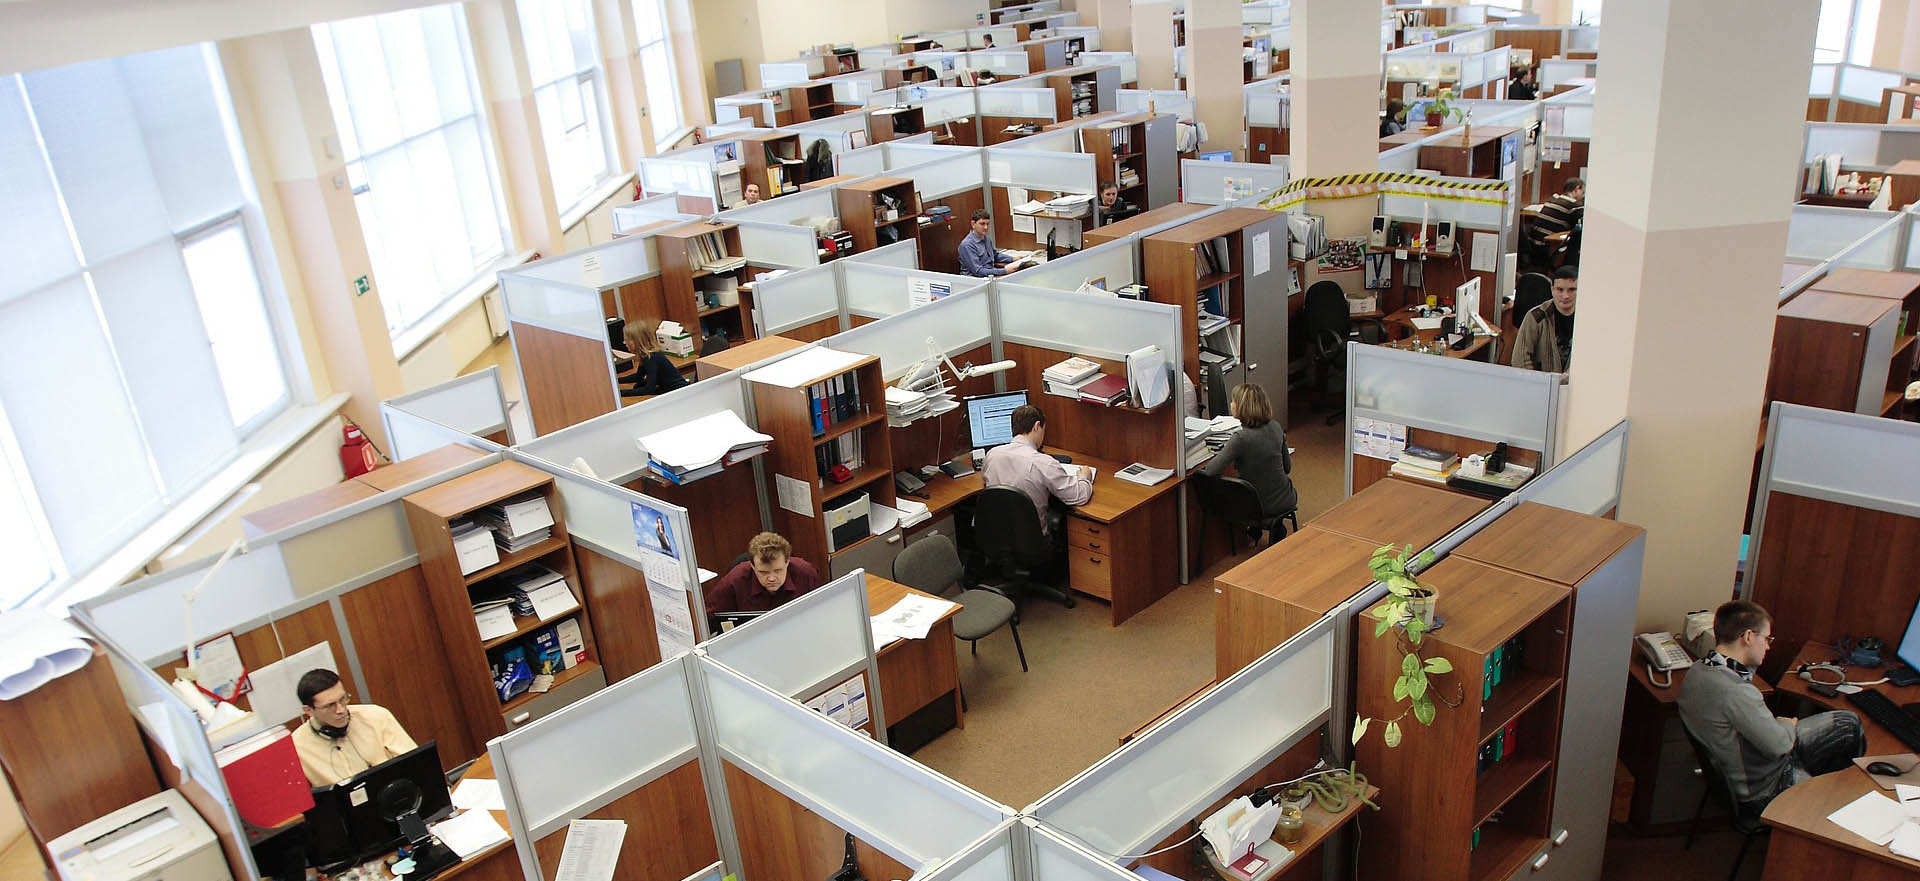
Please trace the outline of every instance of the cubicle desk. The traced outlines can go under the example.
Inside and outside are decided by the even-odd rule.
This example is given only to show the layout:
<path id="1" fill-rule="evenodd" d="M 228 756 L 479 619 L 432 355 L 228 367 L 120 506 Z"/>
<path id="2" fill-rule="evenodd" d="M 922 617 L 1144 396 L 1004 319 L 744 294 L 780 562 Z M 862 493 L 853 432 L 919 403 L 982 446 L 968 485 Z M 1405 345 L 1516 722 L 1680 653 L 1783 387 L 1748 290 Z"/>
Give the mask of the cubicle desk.
<path id="1" fill-rule="evenodd" d="M 1089 248 L 1144 231 L 1157 226 L 1208 211 L 1211 206 L 1184 202 L 1174 202 L 1135 215 L 1122 221 L 1087 230 L 1084 236 L 1085 245 Z"/>
<path id="2" fill-rule="evenodd" d="M 491 846 L 435 875 L 436 879 L 460 879 L 464 881 L 519 881 L 522 875 L 517 848 L 511 839 Z M 496 780 L 491 755 L 483 753 L 468 769 L 462 779 Z M 502 829 L 511 829 L 510 822 L 506 811 L 488 811 Z"/>
<path id="3" fill-rule="evenodd" d="M 932 198 L 922 198 L 922 211 L 938 206 L 944 206 L 950 209 L 949 219 L 941 222 L 921 225 L 919 232 L 918 264 L 921 270 L 959 274 L 958 246 L 970 231 L 970 218 L 973 211 L 985 207 L 986 203 L 981 188 L 974 187 Z"/>
<path id="4" fill-rule="evenodd" d="M 1418 551 L 1428 547 L 1492 505 L 1492 501 L 1481 497 L 1462 494 L 1440 487 L 1408 481 L 1381 481 L 1361 491 L 1312 520 L 1309 525 L 1374 544 L 1401 547 L 1412 545 Z"/>
<path id="5" fill-rule="evenodd" d="M 1232 800 L 1269 784 L 1289 780 L 1306 772 L 1319 758 L 1319 738 L 1309 736 L 1243 780 L 1226 795 L 1195 813 L 1194 819 L 1208 817 Z M 1339 815 L 1330 816 L 1316 806 L 1307 811 L 1308 823 L 1300 843 L 1295 845 L 1297 856 L 1282 869 L 1276 878 L 1304 879 L 1322 877 L 1322 854 L 1319 848 L 1330 832 L 1352 819 L 1362 807 L 1356 801 Z M 1164 852 L 1139 860 L 1136 865 L 1150 866 L 1179 878 L 1193 878 L 1196 860 L 1205 860 L 1197 852 L 1201 842 L 1198 838 L 1184 842 L 1192 833 L 1184 826 L 1146 850 Z M 1375 804 L 1381 804 L 1376 787 L 1369 786 L 1369 793 Z"/>
<path id="6" fill-rule="evenodd" d="M 1801 652 L 1803 643 L 1840 634 L 1874 634 L 1897 645 L 1903 614 L 1920 600 L 1920 581 L 1911 576 L 1920 565 L 1920 518 L 1777 491 L 1767 496 L 1761 542 L 1749 571 L 1753 583 L 1748 597 L 1772 612 L 1776 643 L 1761 674 L 1779 682 L 1788 659 Z"/>
<path id="7" fill-rule="evenodd" d="M 878 650 L 879 693 L 883 700 L 889 744 L 903 752 L 910 752 L 953 727 L 965 727 L 957 670 L 957 644 L 951 619 L 960 612 L 957 606 L 939 617 L 925 639 L 900 639 Z M 869 611 L 875 615 L 887 610 L 909 594 L 932 597 L 927 593 L 869 573 L 866 577 Z"/>
<path id="8" fill-rule="evenodd" d="M 1356 453 L 1352 456 L 1352 488 L 1356 493 L 1378 481 L 1389 478 L 1418 485 L 1435 487 L 1451 492 L 1460 492 L 1440 485 L 1391 474 L 1392 461 Z M 1491 452 L 1494 448 L 1494 442 L 1446 434 L 1431 430 L 1409 427 L 1407 443 L 1440 450 L 1451 450 L 1463 456 L 1476 452 Z M 1540 452 L 1509 446 L 1509 462 L 1534 468 L 1537 476 L 1541 457 Z"/>
<path id="9" fill-rule="evenodd" d="M 1631 825 L 1642 833 L 1660 835 L 1682 833 L 1690 822 L 1702 791 L 1701 779 L 1694 773 L 1699 763 L 1679 723 L 1677 697 L 1689 671 L 1685 668 L 1672 671 L 1671 687 L 1658 687 L 1652 682 L 1642 655 L 1636 651 L 1631 654 L 1618 757 L 1634 779 L 1628 818 Z M 1764 697 L 1774 694 L 1773 687 L 1758 676 L 1752 681 Z"/>
<path id="10" fill-rule="evenodd" d="M 1813 693 L 1808 682 L 1795 675 L 1782 675 L 1778 681 L 1775 692 L 1779 696 L 1790 696 L 1811 705 L 1814 710 L 1853 710 L 1853 705 L 1844 698 L 1827 698 Z M 1861 714 L 1861 720 L 1867 741 L 1867 755 L 1908 753 L 1915 751 L 1895 737 L 1883 726 Z M 1790 667 L 1797 667 L 1804 663 L 1830 663 L 1840 656 L 1836 648 L 1828 643 L 1807 641 L 1794 656 Z M 1920 701 L 1920 686 L 1895 687 L 1884 683 L 1867 688 L 1881 692 L 1896 704 L 1902 706 Z M 1850 667 L 1850 678 L 1879 678 L 1878 670 L 1856 672 Z M 1789 710 L 1798 708 L 1784 707 Z"/>
<path id="11" fill-rule="evenodd" d="M 773 335 L 752 340 L 711 355 L 698 358 L 693 364 L 696 380 L 703 380 L 735 370 L 747 367 L 785 352 L 804 346 L 805 342 L 778 335 Z"/>
<path id="12" fill-rule="evenodd" d="M 1412 322 L 1416 314 L 1410 305 L 1386 316 L 1384 323 L 1401 329 L 1406 335 L 1384 345 L 1399 348 L 1409 347 L 1415 339 L 1422 345 L 1430 345 L 1441 335 L 1439 329 L 1425 330 L 1418 329 Z M 1467 348 L 1458 350 L 1449 348 L 1444 351 L 1445 357 L 1466 359 L 1487 362 L 1492 358 L 1492 337 L 1482 334 L 1477 334 Z"/>
<path id="13" fill-rule="evenodd" d="M 353 479 L 381 492 L 392 490 L 438 474 L 452 468 L 481 458 L 486 455 L 478 450 L 457 444 L 450 444 L 438 449 L 373 470 Z"/>
<path id="14" fill-rule="evenodd" d="M 1828 815 L 1870 791 L 1880 791 L 1862 770 L 1849 768 L 1803 782 L 1778 796 L 1767 807 L 1761 819 L 1774 830 L 1767 848 L 1763 881 L 1800 881 L 1811 878 L 1845 879 L 1849 881 L 1907 881 L 1920 873 L 1920 861 L 1893 855 L 1887 847 L 1875 845 L 1827 820 Z"/>

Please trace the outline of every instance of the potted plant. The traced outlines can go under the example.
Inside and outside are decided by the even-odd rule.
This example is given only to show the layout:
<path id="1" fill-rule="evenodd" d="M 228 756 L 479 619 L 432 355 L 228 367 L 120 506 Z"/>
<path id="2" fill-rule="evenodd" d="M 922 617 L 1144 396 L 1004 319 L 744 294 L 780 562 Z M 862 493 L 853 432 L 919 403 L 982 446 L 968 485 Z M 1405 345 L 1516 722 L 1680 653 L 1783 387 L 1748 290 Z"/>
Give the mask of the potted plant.
<path id="1" fill-rule="evenodd" d="M 1447 118 L 1457 119 L 1462 118 L 1462 109 L 1453 104 L 1453 93 L 1450 88 L 1440 90 L 1437 94 L 1428 104 L 1426 108 L 1426 122 L 1428 128 L 1438 129 Z"/>
<path id="2" fill-rule="evenodd" d="M 1369 560 L 1369 568 L 1376 579 L 1388 587 L 1389 595 L 1369 612 L 1378 619 L 1373 633 L 1376 639 L 1392 633 L 1399 643 L 1402 658 L 1401 671 L 1392 688 L 1395 703 L 1406 701 L 1407 707 L 1399 715 L 1385 722 L 1382 738 L 1389 748 L 1397 747 L 1402 737 L 1400 722 L 1410 714 L 1423 725 L 1431 725 L 1436 713 L 1435 696 L 1430 677 L 1452 673 L 1453 667 L 1445 657 L 1421 657 L 1420 648 L 1424 635 L 1434 626 L 1437 598 L 1435 591 L 1420 584 L 1408 570 L 1423 568 L 1432 561 L 1432 554 L 1414 556 L 1411 544 L 1400 550 L 1388 544 L 1377 549 Z M 1357 744 L 1366 733 L 1373 719 L 1356 715 L 1352 741 Z M 1461 699 L 1448 700 L 1441 696 L 1440 701 L 1457 707 Z"/>

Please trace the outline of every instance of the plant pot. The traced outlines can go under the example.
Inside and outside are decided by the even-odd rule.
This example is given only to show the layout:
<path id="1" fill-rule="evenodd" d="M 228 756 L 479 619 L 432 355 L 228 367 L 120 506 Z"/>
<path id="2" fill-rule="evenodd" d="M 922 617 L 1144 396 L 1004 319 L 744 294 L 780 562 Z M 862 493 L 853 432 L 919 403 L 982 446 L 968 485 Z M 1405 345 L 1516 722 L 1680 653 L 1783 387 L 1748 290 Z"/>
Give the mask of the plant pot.
<path id="1" fill-rule="evenodd" d="M 1443 121 L 1443 114 L 1436 112 L 1428 112 L 1426 115 L 1426 124 L 1428 128 L 1439 128 Z"/>
<path id="2" fill-rule="evenodd" d="M 1437 602 L 1437 596 L 1433 590 L 1422 589 L 1414 592 L 1406 601 L 1406 613 L 1407 619 L 1419 619 L 1425 628 L 1430 628 L 1434 622 Z"/>

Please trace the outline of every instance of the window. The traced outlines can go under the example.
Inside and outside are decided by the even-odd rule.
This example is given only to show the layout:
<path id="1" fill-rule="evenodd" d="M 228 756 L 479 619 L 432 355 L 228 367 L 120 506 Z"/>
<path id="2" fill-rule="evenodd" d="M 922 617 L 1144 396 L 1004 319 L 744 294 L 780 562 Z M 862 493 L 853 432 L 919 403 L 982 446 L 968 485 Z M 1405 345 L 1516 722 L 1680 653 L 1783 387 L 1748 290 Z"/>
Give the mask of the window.
<path id="1" fill-rule="evenodd" d="M 642 76 L 645 83 L 652 132 L 656 145 L 664 144 L 669 134 L 684 125 L 685 119 L 664 10 L 664 0 L 633 0 L 638 51 Z"/>
<path id="2" fill-rule="evenodd" d="M 588 0 L 521 0 L 517 3 L 533 90 L 557 205 L 563 214 L 576 209 L 593 188 L 611 176 L 598 43 Z"/>
<path id="3" fill-rule="evenodd" d="M 1599 26 L 1602 5 L 1601 0 L 1572 0 L 1570 16 L 1569 20 L 1572 24 L 1582 26 Z"/>
<path id="4" fill-rule="evenodd" d="M 266 295 L 276 278 L 264 272 L 256 244 L 265 241 L 222 75 L 210 47 L 205 44 L 8 76 L 0 82 L 0 192 L 7 195 L 0 223 L 0 337 L 0 545 L 11 562 L 0 582 L 0 607 L 13 606 L 48 583 L 93 566 L 233 459 L 242 440 L 291 403 L 286 359 Z"/>
<path id="5" fill-rule="evenodd" d="M 415 327 L 449 299 L 481 278 L 506 251 L 505 214 L 461 8 L 457 3 L 316 25 L 312 28 L 347 171 L 390 334 L 396 338 Z"/>
<path id="6" fill-rule="evenodd" d="M 1881 0 L 1822 0 L 1817 27 L 1814 63 L 1836 63 L 1845 62 L 1862 66 L 1871 66 Z"/>

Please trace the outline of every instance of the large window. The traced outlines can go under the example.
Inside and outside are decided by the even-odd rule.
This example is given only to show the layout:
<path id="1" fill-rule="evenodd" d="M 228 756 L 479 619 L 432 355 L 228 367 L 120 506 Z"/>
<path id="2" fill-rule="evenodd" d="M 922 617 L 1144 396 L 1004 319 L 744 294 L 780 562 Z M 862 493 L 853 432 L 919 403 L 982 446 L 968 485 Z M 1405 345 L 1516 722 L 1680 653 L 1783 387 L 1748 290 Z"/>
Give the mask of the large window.
<path id="1" fill-rule="evenodd" d="M 517 6 L 524 39 L 527 61 L 557 205 L 563 213 L 573 211 L 590 192 L 612 174 L 599 49 L 589 0 L 519 0 Z"/>
<path id="2" fill-rule="evenodd" d="M 1816 34 L 1814 63 L 1833 63 L 1846 62 L 1863 66 L 1871 66 L 1881 0 L 1822 0 Z"/>
<path id="3" fill-rule="evenodd" d="M 657 145 L 664 144 L 669 134 L 684 125 L 685 119 L 664 10 L 664 0 L 633 0 L 639 61 L 647 95 L 652 134 Z"/>
<path id="4" fill-rule="evenodd" d="M 42 587 L 93 566 L 233 459 L 241 441 L 291 403 L 287 361 L 266 296 L 276 277 L 264 270 L 260 220 L 217 61 L 209 46 L 190 46 L 4 77 L 0 86 L 0 262 L 0 442 L 0 605 L 12 606 Z"/>
<path id="5" fill-rule="evenodd" d="M 461 7 L 455 3 L 313 26 L 313 32 L 347 171 L 390 334 L 397 338 L 416 327 L 440 305 L 478 280 L 506 250 L 505 215 Z"/>

